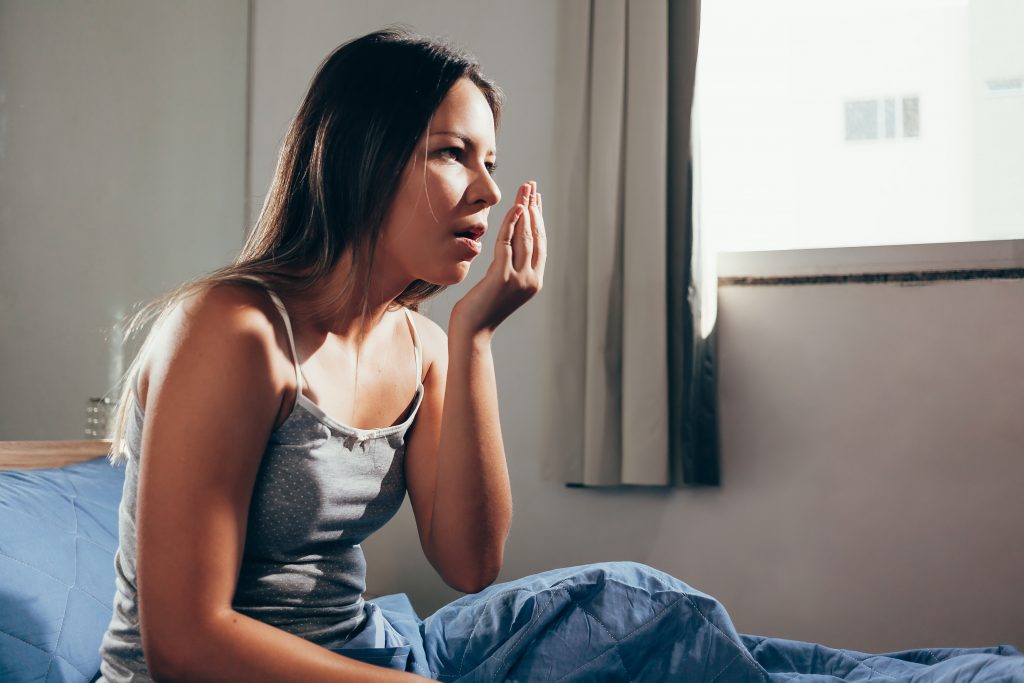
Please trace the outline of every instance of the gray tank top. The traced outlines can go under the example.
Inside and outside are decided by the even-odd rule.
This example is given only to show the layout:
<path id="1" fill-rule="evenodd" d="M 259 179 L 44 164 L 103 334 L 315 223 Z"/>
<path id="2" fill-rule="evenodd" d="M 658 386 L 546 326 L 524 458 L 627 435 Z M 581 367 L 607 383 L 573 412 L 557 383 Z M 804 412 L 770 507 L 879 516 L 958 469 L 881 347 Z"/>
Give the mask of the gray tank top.
<path id="1" fill-rule="evenodd" d="M 421 346 L 411 312 L 404 308 L 413 341 L 417 372 L 417 389 L 408 409 L 397 424 L 376 429 L 360 430 L 333 419 L 302 393 L 303 379 L 297 359 L 290 319 L 278 295 L 266 289 L 285 322 L 298 385 L 297 398 L 291 414 L 270 436 L 255 482 L 249 512 L 245 546 L 233 606 L 239 612 L 334 650 L 342 646 L 366 621 L 364 601 L 366 563 L 360 543 L 390 519 L 400 507 L 405 497 L 404 459 L 406 435 L 414 421 L 423 398 Z M 136 512 L 140 446 L 144 413 L 136 397 L 126 433 L 128 456 L 123 494 L 119 510 L 119 547 L 115 556 L 116 589 L 111 622 L 101 644 L 101 681 L 150 681 L 141 646 L 136 587 Z"/>

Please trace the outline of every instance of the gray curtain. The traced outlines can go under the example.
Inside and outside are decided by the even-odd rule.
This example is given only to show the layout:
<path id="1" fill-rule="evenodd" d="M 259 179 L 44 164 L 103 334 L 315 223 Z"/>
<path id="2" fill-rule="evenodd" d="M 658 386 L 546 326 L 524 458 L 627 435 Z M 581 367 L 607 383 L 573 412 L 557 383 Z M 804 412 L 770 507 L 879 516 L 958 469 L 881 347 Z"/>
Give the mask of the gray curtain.
<path id="1" fill-rule="evenodd" d="M 691 130 L 700 0 L 574 0 L 560 5 L 560 35 L 563 47 L 557 74 L 560 92 L 555 106 L 561 129 L 555 152 L 562 163 L 566 211 L 553 222 L 564 227 L 573 258 L 565 261 L 564 310 L 558 314 L 567 348 L 583 350 L 579 360 L 554 368 L 562 398 L 577 407 L 578 440 L 543 459 L 544 476 L 580 486 L 719 484 L 713 335 L 701 334 L 702 288 Z"/>

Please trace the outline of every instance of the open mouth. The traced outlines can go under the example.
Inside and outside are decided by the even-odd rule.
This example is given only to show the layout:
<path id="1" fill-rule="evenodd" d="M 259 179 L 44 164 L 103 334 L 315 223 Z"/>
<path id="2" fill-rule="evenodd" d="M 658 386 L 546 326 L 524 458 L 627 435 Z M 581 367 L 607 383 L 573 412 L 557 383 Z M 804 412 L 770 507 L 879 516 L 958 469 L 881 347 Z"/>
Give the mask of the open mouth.
<path id="1" fill-rule="evenodd" d="M 483 248 L 481 240 L 487 229 L 485 224 L 481 223 L 477 223 L 453 234 L 456 242 L 460 244 L 465 251 L 464 256 L 470 258 L 474 258 L 481 253 Z"/>
<path id="2" fill-rule="evenodd" d="M 458 238 L 460 237 L 475 241 L 479 241 L 486 231 L 486 227 L 482 225 L 475 225 L 454 234 Z"/>

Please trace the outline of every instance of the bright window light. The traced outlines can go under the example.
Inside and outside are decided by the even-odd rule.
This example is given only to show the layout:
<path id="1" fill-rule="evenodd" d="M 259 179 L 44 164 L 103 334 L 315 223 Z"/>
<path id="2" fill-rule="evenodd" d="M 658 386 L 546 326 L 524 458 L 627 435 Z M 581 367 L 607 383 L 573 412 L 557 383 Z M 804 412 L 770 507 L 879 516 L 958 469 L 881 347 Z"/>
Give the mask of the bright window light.
<path id="1" fill-rule="evenodd" d="M 719 252 L 969 241 L 1024 238 L 1024 3 L 1020 0 L 715 0 L 703 3 L 696 99 L 699 150 L 702 229 Z"/>

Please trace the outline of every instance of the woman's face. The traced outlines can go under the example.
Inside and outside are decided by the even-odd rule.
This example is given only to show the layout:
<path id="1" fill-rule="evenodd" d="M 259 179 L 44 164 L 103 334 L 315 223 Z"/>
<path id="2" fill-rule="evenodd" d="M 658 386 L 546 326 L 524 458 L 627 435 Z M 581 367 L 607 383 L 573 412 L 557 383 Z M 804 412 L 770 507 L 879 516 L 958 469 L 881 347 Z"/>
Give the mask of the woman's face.
<path id="1" fill-rule="evenodd" d="M 489 209 L 500 201 L 501 194 L 491 175 L 495 161 L 495 136 L 493 115 L 485 97 L 473 82 L 463 77 L 454 84 L 436 111 L 412 158 L 405 167 L 399 189 L 389 209 L 378 246 L 378 253 L 398 275 L 411 281 L 418 279 L 440 285 L 452 285 L 466 278 L 473 258 L 482 258 L 482 236 L 473 241 L 456 235 L 475 228 L 486 228 Z"/>

